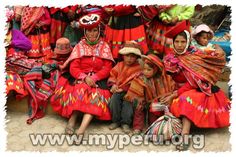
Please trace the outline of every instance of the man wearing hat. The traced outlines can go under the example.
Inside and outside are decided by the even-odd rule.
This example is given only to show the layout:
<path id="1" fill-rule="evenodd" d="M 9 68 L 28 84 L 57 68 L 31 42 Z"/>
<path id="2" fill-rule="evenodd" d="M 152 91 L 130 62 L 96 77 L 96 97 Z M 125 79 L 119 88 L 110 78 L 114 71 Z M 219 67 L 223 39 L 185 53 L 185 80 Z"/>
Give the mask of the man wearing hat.
<path id="1" fill-rule="evenodd" d="M 141 70 L 141 68 L 138 62 L 138 58 L 140 57 L 142 53 L 141 46 L 137 45 L 139 44 L 135 42 L 126 42 L 123 48 L 119 50 L 119 54 L 123 55 L 123 61 L 120 62 L 111 70 L 110 75 L 108 82 L 109 86 L 111 86 L 111 90 L 110 90 L 113 94 L 109 103 L 109 107 L 111 111 L 112 117 L 112 122 L 113 122 L 109 127 L 110 130 L 117 129 L 120 125 L 122 128 L 123 132 L 128 133 L 130 132 L 129 126 L 131 125 L 132 121 L 133 113 L 133 109 L 132 105 L 128 102 L 123 100 L 123 98 L 126 93 L 133 78 L 134 78 L 140 74 Z"/>

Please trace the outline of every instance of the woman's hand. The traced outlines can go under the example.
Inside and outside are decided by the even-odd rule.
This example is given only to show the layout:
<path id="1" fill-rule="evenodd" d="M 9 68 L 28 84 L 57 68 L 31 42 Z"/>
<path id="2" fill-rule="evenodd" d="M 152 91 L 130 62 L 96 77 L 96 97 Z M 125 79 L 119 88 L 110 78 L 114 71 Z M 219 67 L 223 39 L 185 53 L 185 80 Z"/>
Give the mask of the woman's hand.
<path id="1" fill-rule="evenodd" d="M 21 15 L 19 14 L 15 14 L 15 19 L 16 21 L 20 21 L 21 19 Z"/>
<path id="2" fill-rule="evenodd" d="M 140 13 L 137 12 L 133 15 L 136 17 L 142 16 L 140 14 Z"/>
<path id="3" fill-rule="evenodd" d="M 75 16 L 75 14 L 72 10 L 68 10 L 70 11 L 67 13 L 68 18 L 71 20 L 73 20 Z"/>
<path id="4" fill-rule="evenodd" d="M 105 8 L 106 13 L 108 14 L 112 14 L 114 10 L 113 8 Z"/>
<path id="5" fill-rule="evenodd" d="M 87 84 L 91 87 L 96 87 L 95 81 L 89 76 L 86 76 L 85 80 L 86 84 Z"/>
<path id="6" fill-rule="evenodd" d="M 45 25 L 46 24 L 40 21 L 36 24 L 36 28 L 39 28 Z"/>

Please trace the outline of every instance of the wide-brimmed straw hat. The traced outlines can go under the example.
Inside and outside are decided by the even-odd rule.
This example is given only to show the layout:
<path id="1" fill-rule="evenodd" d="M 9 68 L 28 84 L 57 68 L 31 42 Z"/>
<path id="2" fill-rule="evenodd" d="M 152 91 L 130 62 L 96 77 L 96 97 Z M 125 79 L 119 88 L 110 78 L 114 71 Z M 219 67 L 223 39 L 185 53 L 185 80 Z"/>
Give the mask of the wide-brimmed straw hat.
<path id="1" fill-rule="evenodd" d="M 136 42 L 132 41 L 129 41 L 125 43 L 123 48 L 119 50 L 119 54 L 124 55 L 130 54 L 134 54 L 140 57 L 141 57 L 142 53 L 142 49 L 140 45 Z"/>

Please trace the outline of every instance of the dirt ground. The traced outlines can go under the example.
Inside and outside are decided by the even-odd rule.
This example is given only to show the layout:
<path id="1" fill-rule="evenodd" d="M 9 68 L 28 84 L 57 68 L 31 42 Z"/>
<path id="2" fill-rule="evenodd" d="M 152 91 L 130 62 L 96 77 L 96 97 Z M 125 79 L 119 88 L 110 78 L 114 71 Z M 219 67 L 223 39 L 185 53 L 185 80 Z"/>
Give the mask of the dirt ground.
<path id="1" fill-rule="evenodd" d="M 53 112 L 52 110 L 47 112 L 46 116 L 41 119 L 35 121 L 30 125 L 26 124 L 26 119 L 28 118 L 27 111 L 27 101 L 17 101 L 13 99 L 9 98 L 7 102 L 7 114 L 6 121 L 7 119 L 6 130 L 8 132 L 7 139 L 7 151 L 34 151 L 45 152 L 56 151 L 60 152 L 77 151 L 110 151 L 125 152 L 123 151 L 134 152 L 144 151 L 151 152 L 149 151 L 161 152 L 176 151 L 175 144 L 157 145 L 152 143 L 145 140 L 141 140 L 144 142 L 138 143 L 134 143 L 132 144 L 126 141 L 131 139 L 134 137 L 130 136 L 127 140 L 124 137 L 128 138 L 122 132 L 120 128 L 111 131 L 107 128 L 110 122 L 94 120 L 91 123 L 85 134 L 84 140 L 88 139 L 88 135 L 95 134 L 99 135 L 101 134 L 106 135 L 110 135 L 110 137 L 114 137 L 120 134 L 120 139 L 115 143 L 107 142 L 108 138 L 103 139 L 97 144 L 92 141 L 85 143 L 84 142 L 78 146 L 72 144 L 65 141 L 64 143 L 60 144 L 51 144 L 47 142 L 43 145 L 33 145 L 33 143 L 30 139 L 30 134 L 60 135 L 64 134 L 64 129 L 67 123 L 67 119 L 61 117 Z M 222 152 L 231 151 L 230 136 L 229 128 L 209 129 L 201 129 L 194 127 L 192 129 L 193 136 L 190 149 L 188 149 L 192 152 L 197 152 L 201 151 L 210 152 Z M 225 92 L 228 97 L 229 94 L 228 86 L 227 82 L 218 82 L 218 86 Z M 202 143 L 201 144 L 201 149 L 195 149 L 198 143 L 197 140 L 198 135 L 203 135 L 201 139 Z M 96 139 L 100 139 L 97 136 Z M 79 126 L 79 123 L 76 125 Z M 193 140 L 195 137 L 195 141 Z M 106 143 L 102 142 L 106 141 Z"/>

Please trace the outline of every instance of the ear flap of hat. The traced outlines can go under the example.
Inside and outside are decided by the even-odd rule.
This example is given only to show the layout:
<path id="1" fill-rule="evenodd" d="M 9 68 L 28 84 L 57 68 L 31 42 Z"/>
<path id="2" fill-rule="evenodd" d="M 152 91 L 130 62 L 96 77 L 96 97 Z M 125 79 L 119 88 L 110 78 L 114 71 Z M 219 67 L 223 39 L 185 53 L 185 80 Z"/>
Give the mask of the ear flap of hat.
<path id="1" fill-rule="evenodd" d="M 183 21 L 178 23 L 168 31 L 164 34 L 165 36 L 169 38 L 173 38 L 177 35 L 185 30 L 189 31 L 188 32 L 190 31 L 190 27 L 191 25 L 189 20 L 185 20 Z"/>

